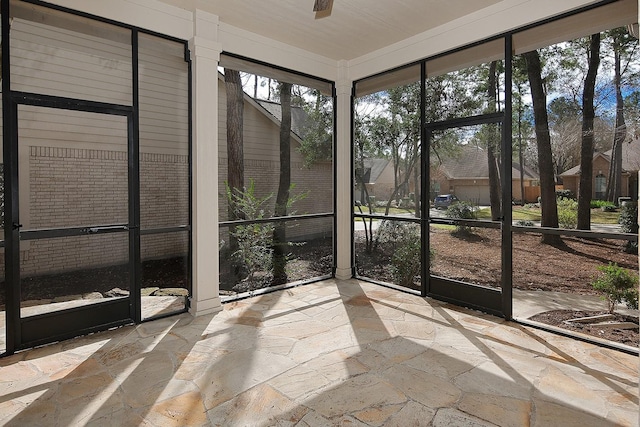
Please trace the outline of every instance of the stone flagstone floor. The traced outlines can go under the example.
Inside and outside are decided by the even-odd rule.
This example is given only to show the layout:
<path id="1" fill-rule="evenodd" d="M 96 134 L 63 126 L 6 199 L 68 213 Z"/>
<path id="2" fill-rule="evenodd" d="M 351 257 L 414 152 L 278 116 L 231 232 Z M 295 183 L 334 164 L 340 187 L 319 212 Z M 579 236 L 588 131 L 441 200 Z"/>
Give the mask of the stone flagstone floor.
<path id="1" fill-rule="evenodd" d="M 0 360 L 0 425 L 13 426 L 392 426 L 638 426 L 638 357 L 515 324 L 495 317 L 354 280 L 341 282 L 330 280 L 225 304 L 222 313 L 194 318 L 186 314 L 83 337 L 23 352 Z"/>

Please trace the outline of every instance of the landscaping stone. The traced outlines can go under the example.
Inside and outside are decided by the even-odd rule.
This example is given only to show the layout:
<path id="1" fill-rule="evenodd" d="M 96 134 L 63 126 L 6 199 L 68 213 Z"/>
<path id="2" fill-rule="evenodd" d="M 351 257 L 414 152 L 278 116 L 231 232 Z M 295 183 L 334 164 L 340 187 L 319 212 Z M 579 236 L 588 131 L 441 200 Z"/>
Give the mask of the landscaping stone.
<path id="1" fill-rule="evenodd" d="M 640 325 L 630 322 L 604 322 L 602 323 L 597 323 L 593 325 L 599 327 L 603 328 L 618 329 L 638 329 Z"/>
<path id="2" fill-rule="evenodd" d="M 160 289 L 159 287 L 147 287 L 141 289 L 141 296 L 150 296 Z"/>
<path id="3" fill-rule="evenodd" d="M 164 289 L 159 289 L 155 291 L 152 295 L 155 296 L 183 296 L 185 297 L 189 295 L 189 293 L 187 289 L 183 288 L 162 288 Z"/>
<path id="4" fill-rule="evenodd" d="M 82 299 L 102 299 L 104 298 L 102 294 L 99 292 L 91 292 L 82 295 Z"/>
<path id="5" fill-rule="evenodd" d="M 600 314 L 602 315 L 589 316 L 576 318 L 567 320 L 566 322 L 581 323 L 594 323 L 598 321 L 604 321 L 614 319 L 615 316 L 611 314 Z"/>
<path id="6" fill-rule="evenodd" d="M 128 290 L 123 290 L 120 288 L 114 288 L 110 290 L 106 292 L 105 291 L 105 296 L 108 297 L 118 297 L 129 296 L 129 294 L 130 294 Z"/>

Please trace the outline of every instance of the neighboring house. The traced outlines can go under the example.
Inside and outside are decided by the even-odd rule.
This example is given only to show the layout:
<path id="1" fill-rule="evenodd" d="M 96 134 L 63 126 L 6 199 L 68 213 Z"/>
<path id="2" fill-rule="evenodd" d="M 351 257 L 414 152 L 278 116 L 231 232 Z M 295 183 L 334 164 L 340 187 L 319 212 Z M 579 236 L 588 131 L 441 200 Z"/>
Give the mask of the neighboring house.
<path id="1" fill-rule="evenodd" d="M 455 194 L 460 200 L 467 201 L 481 205 L 490 205 L 488 163 L 486 151 L 480 147 L 468 145 L 463 147 L 459 155 L 445 159 L 436 169 L 431 178 L 431 200 L 438 194 Z M 524 171 L 525 202 L 535 202 L 539 194 L 538 175 L 525 166 Z M 512 171 L 512 200 L 522 200 L 519 164 L 513 162 Z"/>
<path id="2" fill-rule="evenodd" d="M 272 195 L 267 203 L 266 210 L 273 211 L 279 183 L 280 169 L 280 127 L 282 115 L 280 104 L 271 101 L 257 100 L 245 93 L 244 98 L 243 125 L 243 140 L 245 187 L 253 180 L 256 196 L 262 198 Z M 325 213 L 333 211 L 333 169 L 331 161 L 318 162 L 309 167 L 304 167 L 304 158 L 299 149 L 302 142 L 302 135 L 307 115 L 301 107 L 292 107 L 291 158 L 291 183 L 295 186 L 291 195 L 306 193 L 305 197 L 295 202 L 292 209 L 297 214 Z M 218 169 L 219 185 L 219 217 L 221 222 L 228 219 L 226 192 L 226 187 L 228 164 L 226 126 L 226 94 L 223 78 L 220 74 L 219 83 L 219 165 Z M 305 221 L 304 227 L 295 227 L 288 230 L 288 237 L 309 237 L 331 233 L 331 223 L 325 220 Z"/>
<path id="3" fill-rule="evenodd" d="M 638 172 L 640 169 L 640 139 L 636 139 L 622 145 L 622 180 L 621 197 L 628 197 L 637 198 L 638 190 Z M 593 154 L 592 198 L 599 200 L 606 198 L 607 183 L 611 159 L 612 149 L 603 153 L 597 152 Z M 559 174 L 563 181 L 563 188 L 570 190 L 577 195 L 579 191 L 579 185 L 581 169 L 579 165 Z"/>
<path id="4" fill-rule="evenodd" d="M 393 193 L 395 186 L 393 162 L 389 159 L 373 158 L 368 158 L 363 160 L 363 166 L 356 164 L 355 171 L 357 178 L 355 184 L 355 199 L 363 202 L 367 195 L 378 200 L 387 201 Z M 365 193 L 361 185 L 361 181 L 364 181 L 367 192 Z"/>

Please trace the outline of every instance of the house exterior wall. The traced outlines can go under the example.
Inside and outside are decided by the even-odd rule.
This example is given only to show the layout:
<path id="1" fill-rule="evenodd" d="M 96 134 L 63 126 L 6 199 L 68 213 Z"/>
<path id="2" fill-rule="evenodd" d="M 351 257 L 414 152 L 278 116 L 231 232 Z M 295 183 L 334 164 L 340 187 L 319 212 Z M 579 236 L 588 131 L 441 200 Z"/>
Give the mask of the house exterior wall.
<path id="1" fill-rule="evenodd" d="M 12 25 L 12 55 L 11 73 L 13 90 L 59 96 L 125 105 L 132 105 L 131 58 L 130 41 L 127 41 L 127 33 L 110 26 L 108 31 L 114 31 L 113 39 L 105 39 L 96 35 L 82 33 L 65 29 L 52 27 L 43 23 L 14 18 Z"/>
<path id="2" fill-rule="evenodd" d="M 610 161 L 602 156 L 598 156 L 594 158 L 593 164 L 592 187 L 592 198 L 597 200 L 596 189 L 596 177 L 600 174 L 604 175 L 608 180 Z M 580 175 L 563 176 L 563 188 L 570 190 L 577 196 L 579 192 L 579 187 Z M 628 197 L 632 196 L 630 182 L 630 173 L 622 173 L 621 193 L 621 197 Z"/>
<path id="3" fill-rule="evenodd" d="M 103 225 L 128 223 L 128 166 L 126 117 L 20 105 L 19 110 L 19 167 L 21 223 L 25 229 L 38 229 Z M 141 34 L 139 43 L 140 119 L 140 184 L 142 229 L 189 225 L 188 96 L 188 67 L 184 63 L 184 45 Z M 16 18 L 12 22 L 12 77 L 15 90 L 127 105 L 131 105 L 132 99 L 130 35 L 122 38 L 121 29 L 88 27 L 75 23 L 78 31 L 49 27 L 45 17 L 42 23 Z M 28 241 L 21 242 L 21 269 L 24 276 L 125 263 L 128 259 L 128 232 L 111 234 Z M 185 256 L 188 250 L 188 232 L 144 236 L 141 250 L 143 260 L 173 256 Z M 102 29 L 105 37 L 98 36 Z"/>
<path id="4" fill-rule="evenodd" d="M 439 194 L 454 194 L 461 200 L 486 205 L 490 204 L 489 197 L 489 182 L 488 178 L 472 179 L 448 179 L 439 172 L 435 172 L 432 181 L 438 183 L 440 187 Z M 534 190 L 531 180 L 524 180 L 526 198 L 525 202 L 535 202 L 539 194 L 539 187 L 534 187 L 538 190 Z M 514 200 L 521 200 L 521 190 L 519 177 L 512 180 L 512 195 Z"/>
<path id="5" fill-rule="evenodd" d="M 280 172 L 279 149 L 279 124 L 271 119 L 256 105 L 245 101 L 243 116 L 243 147 L 244 155 L 245 187 L 249 186 L 252 180 L 254 184 L 256 197 L 263 198 L 272 195 L 265 205 L 266 211 L 273 212 L 278 189 Z M 299 150 L 299 144 L 293 136 L 291 142 L 291 183 L 296 185 L 291 195 L 307 194 L 303 198 L 295 202 L 292 210 L 297 214 L 326 213 L 333 211 L 333 172 L 331 162 L 319 162 L 310 167 L 304 167 L 304 159 Z M 218 100 L 219 110 L 219 151 L 218 158 L 219 206 L 218 215 L 221 221 L 228 219 L 226 192 L 228 161 L 226 141 L 226 96 L 223 83 L 219 82 L 220 95 Z M 327 235 L 326 221 L 316 221 L 314 225 L 305 221 L 304 225 L 288 230 L 288 238 L 302 237 L 306 235 Z M 318 224 L 322 224 L 320 229 Z"/>
<path id="6" fill-rule="evenodd" d="M 393 166 L 393 162 L 389 161 L 377 177 L 375 177 L 375 182 L 369 182 L 365 184 L 366 186 L 369 197 L 373 197 L 377 201 L 388 201 L 392 195 L 395 188 L 395 183 Z M 354 188 L 354 192 L 356 200 L 360 200 L 362 196 L 361 191 L 357 184 Z M 374 176 L 369 179 L 374 180 Z"/>
<path id="7" fill-rule="evenodd" d="M 512 199 L 516 201 L 524 201 L 524 203 L 534 203 L 540 195 L 540 187 L 532 185 L 534 181 L 525 179 L 524 182 L 524 199 L 522 195 L 522 190 L 519 177 L 516 178 L 514 172 L 514 178 L 512 181 Z"/>

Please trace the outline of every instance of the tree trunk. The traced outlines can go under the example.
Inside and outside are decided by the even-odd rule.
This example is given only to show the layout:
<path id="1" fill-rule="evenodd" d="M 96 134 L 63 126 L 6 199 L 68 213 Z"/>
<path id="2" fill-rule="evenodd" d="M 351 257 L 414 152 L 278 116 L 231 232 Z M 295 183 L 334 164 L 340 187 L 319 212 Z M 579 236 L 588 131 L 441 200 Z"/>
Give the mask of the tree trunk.
<path id="1" fill-rule="evenodd" d="M 280 131 L 280 173 L 278 190 L 275 205 L 274 213 L 276 217 L 286 216 L 290 194 L 291 176 L 290 159 L 291 131 L 291 96 L 292 84 L 288 83 L 281 83 L 280 90 L 280 99 L 282 115 Z M 288 247 L 286 237 L 286 222 L 279 222 L 275 224 L 273 243 L 273 284 L 282 284 L 287 282 L 286 264 L 287 260 L 286 248 Z"/>
<path id="2" fill-rule="evenodd" d="M 518 84 L 518 124 L 518 149 L 519 171 L 520 182 L 521 200 L 521 204 L 524 206 L 526 203 L 525 191 L 524 178 L 524 164 L 523 145 L 522 124 L 523 114 L 522 93 L 522 89 L 520 84 Z"/>
<path id="3" fill-rule="evenodd" d="M 239 72 L 235 70 L 225 69 L 225 83 L 227 103 L 227 152 L 228 164 L 227 183 L 232 193 L 236 196 L 240 196 L 244 188 L 243 136 L 243 90 Z M 239 213 L 235 207 L 234 201 L 230 199 L 228 208 L 229 220 L 241 219 Z"/>
<path id="4" fill-rule="evenodd" d="M 502 217 L 501 206 L 501 189 L 496 154 L 496 149 L 498 148 L 500 140 L 498 132 L 497 125 L 493 124 L 487 124 L 488 131 L 487 148 L 488 169 L 490 193 L 490 197 L 491 217 L 493 221 L 498 221 Z M 496 72 L 497 62 L 493 61 L 490 65 L 488 87 L 488 92 L 489 112 L 496 112 L 497 83 Z"/>
<path id="5" fill-rule="evenodd" d="M 236 206 L 236 198 L 240 198 L 244 189 L 243 133 L 243 111 L 244 105 L 242 84 L 239 71 L 228 69 L 224 70 L 227 107 L 227 116 L 226 120 L 227 134 L 227 157 L 228 161 L 227 182 L 231 196 L 228 201 L 228 220 L 235 220 L 244 219 L 242 214 Z M 234 227 L 229 229 L 229 250 L 232 255 L 238 250 L 238 242 L 234 235 Z M 243 266 L 238 262 L 231 260 L 232 264 L 231 269 L 235 280 L 239 280 Z"/>
<path id="6" fill-rule="evenodd" d="M 594 136 L 594 120 L 595 116 L 594 101 L 595 88 L 597 73 L 600 61 L 600 33 L 591 35 L 590 39 L 588 69 L 585 80 L 582 99 L 583 109 L 580 176 L 578 200 L 577 225 L 577 229 L 584 230 L 590 230 L 590 224 L 591 220 L 590 211 L 590 205 L 593 188 L 593 158 Z"/>
<path id="7" fill-rule="evenodd" d="M 626 137 L 627 132 L 624 114 L 624 104 L 621 89 L 621 55 L 619 49 L 614 49 L 614 81 L 616 92 L 616 114 L 614 138 L 610 165 L 607 184 L 607 200 L 614 203 L 618 203 L 618 200 L 622 193 L 622 145 Z"/>
<path id="8" fill-rule="evenodd" d="M 546 95 L 544 91 L 542 77 L 542 69 L 538 52 L 534 51 L 523 54 L 526 61 L 528 78 L 530 83 L 534 114 L 536 141 L 537 139 L 538 163 L 540 176 L 541 198 L 542 227 L 558 228 L 557 202 L 555 192 L 555 178 L 546 104 Z M 542 234 L 542 242 L 549 244 L 560 244 L 561 240 L 558 235 Z"/>

